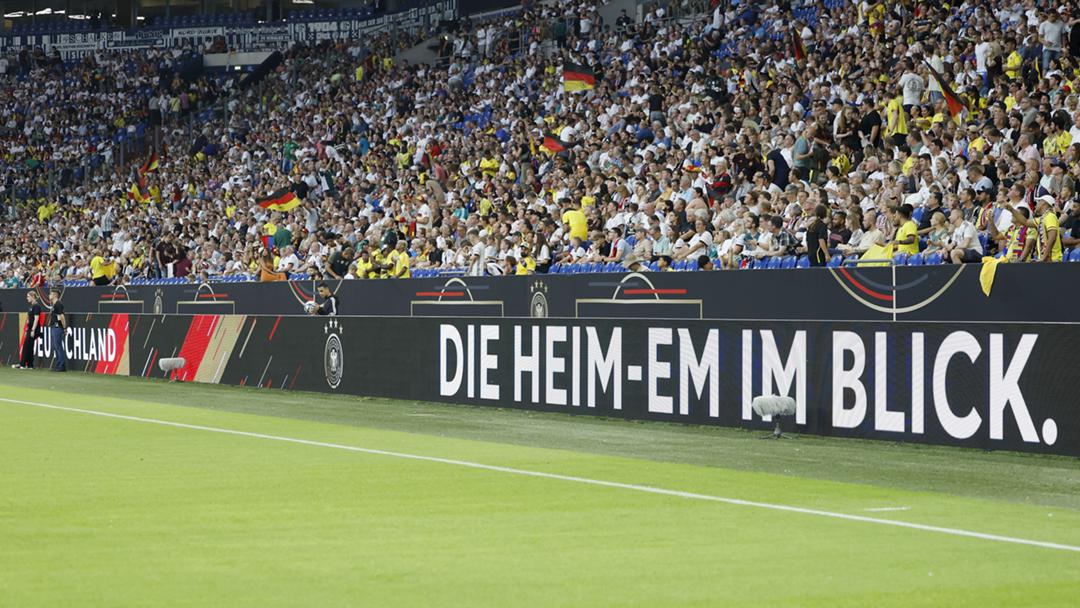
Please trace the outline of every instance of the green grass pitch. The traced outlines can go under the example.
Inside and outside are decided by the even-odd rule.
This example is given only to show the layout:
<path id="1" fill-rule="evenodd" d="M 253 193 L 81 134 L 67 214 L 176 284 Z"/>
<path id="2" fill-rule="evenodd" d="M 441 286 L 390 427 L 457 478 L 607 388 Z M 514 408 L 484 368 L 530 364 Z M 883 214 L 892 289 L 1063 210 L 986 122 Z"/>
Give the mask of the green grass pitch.
<path id="1" fill-rule="evenodd" d="M 475 408 L 66 374 L 0 370 L 0 606 L 675 606 L 1077 606 L 1080 598 L 1080 552 L 846 518 L 853 516 L 1078 547 L 1080 543 L 1080 460 L 809 437 L 787 442 L 762 441 L 753 432 Z M 823 511 L 831 516 L 709 500 L 710 496 Z M 696 496 L 648 492 L 652 487 Z M 523 471 L 577 478 L 536 477 Z"/>

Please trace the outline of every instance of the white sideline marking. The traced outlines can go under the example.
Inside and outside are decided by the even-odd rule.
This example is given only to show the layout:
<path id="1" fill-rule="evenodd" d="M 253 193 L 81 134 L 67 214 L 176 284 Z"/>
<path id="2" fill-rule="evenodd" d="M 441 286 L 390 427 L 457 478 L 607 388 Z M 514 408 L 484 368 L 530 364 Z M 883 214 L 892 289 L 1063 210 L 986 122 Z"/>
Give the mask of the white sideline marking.
<path id="1" fill-rule="evenodd" d="M 903 511 L 907 511 L 912 508 L 905 506 L 901 506 L 897 507 L 890 507 L 868 508 L 862 510 L 869 512 L 886 512 Z"/>
<path id="2" fill-rule="evenodd" d="M 548 479 L 676 497 L 823 517 L 911 529 L 942 534 L 1080 553 L 1080 546 L 1076 546 L 965 530 L 792 506 L 716 496 L 648 486 L 506 467 L 453 459 L 391 451 L 230 429 L 192 424 L 14 399 L 0 398 L 2 402 L 158 425 L 289 443 L 420 461 L 431 462 L 530 477 Z"/>

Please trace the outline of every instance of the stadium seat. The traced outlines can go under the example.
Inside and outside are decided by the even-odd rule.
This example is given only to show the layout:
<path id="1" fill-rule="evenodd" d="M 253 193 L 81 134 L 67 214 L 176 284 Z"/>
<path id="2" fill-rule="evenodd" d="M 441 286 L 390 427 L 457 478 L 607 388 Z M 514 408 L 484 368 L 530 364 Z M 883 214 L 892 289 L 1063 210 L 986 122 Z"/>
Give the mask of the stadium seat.
<path id="1" fill-rule="evenodd" d="M 922 266 L 924 262 L 922 253 L 918 253 L 910 256 L 907 260 L 907 266 Z"/>
<path id="2" fill-rule="evenodd" d="M 925 265 L 941 265 L 943 262 L 942 254 L 939 252 L 934 252 L 925 257 Z"/>
<path id="3" fill-rule="evenodd" d="M 810 261 L 808 255 L 804 255 L 800 256 L 796 265 L 799 268 L 810 268 Z"/>
<path id="4" fill-rule="evenodd" d="M 783 256 L 785 257 L 782 260 L 781 268 L 786 269 L 793 269 L 796 267 L 797 259 L 794 255 Z M 719 268 L 719 262 L 714 262 L 717 268 Z"/>
<path id="5" fill-rule="evenodd" d="M 781 269 L 782 260 L 779 256 L 773 256 L 768 259 L 767 268 L 770 269 Z"/>
<path id="6" fill-rule="evenodd" d="M 920 206 L 913 211 L 911 218 L 916 224 L 919 224 L 926 211 L 925 208 Z"/>
<path id="7" fill-rule="evenodd" d="M 1069 255 L 1068 260 L 1071 262 L 1080 262 L 1080 247 L 1079 247 L 1072 250 Z"/>
<path id="8" fill-rule="evenodd" d="M 906 264 L 909 254 L 905 253 L 898 253 L 893 256 L 893 264 L 897 266 L 902 266 Z"/>
<path id="9" fill-rule="evenodd" d="M 834 268 L 841 266 L 844 260 L 844 256 L 837 254 L 832 256 L 827 263 L 827 267 Z M 800 259 L 800 267 L 805 267 L 809 267 L 809 257 L 804 255 L 803 257 L 806 261 L 806 265 L 802 266 L 802 259 Z"/>

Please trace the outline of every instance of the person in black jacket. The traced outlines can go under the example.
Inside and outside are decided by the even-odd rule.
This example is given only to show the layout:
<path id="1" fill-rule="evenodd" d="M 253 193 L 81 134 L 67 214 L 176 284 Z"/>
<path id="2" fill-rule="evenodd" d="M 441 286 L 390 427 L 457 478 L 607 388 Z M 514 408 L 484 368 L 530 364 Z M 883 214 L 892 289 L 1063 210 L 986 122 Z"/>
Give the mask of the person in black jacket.
<path id="1" fill-rule="evenodd" d="M 828 261 L 828 240 L 829 236 L 826 220 L 828 211 L 825 205 L 819 204 L 815 209 L 814 214 L 815 218 L 812 224 L 808 228 L 806 236 L 806 245 L 811 266 L 825 266 Z"/>
<path id="2" fill-rule="evenodd" d="M 38 298 L 37 293 L 33 291 L 29 291 L 26 298 L 29 306 L 28 312 L 29 316 L 26 324 L 25 329 L 19 364 L 12 366 L 17 369 L 34 369 L 34 348 L 35 342 L 42 334 L 42 330 L 40 319 L 42 310 Z"/>
<path id="3" fill-rule="evenodd" d="M 321 304 L 311 310 L 311 314 L 315 314 L 323 316 L 337 316 L 338 312 L 338 297 L 331 291 L 326 283 L 320 283 L 317 288 L 318 295 L 323 300 Z"/>
<path id="4" fill-rule="evenodd" d="M 54 357 L 53 371 L 66 372 L 67 357 L 64 348 L 64 337 L 68 323 L 64 305 L 61 301 L 61 292 L 54 287 L 50 292 L 50 297 L 52 301 L 52 307 L 49 317 L 51 347 Z"/>

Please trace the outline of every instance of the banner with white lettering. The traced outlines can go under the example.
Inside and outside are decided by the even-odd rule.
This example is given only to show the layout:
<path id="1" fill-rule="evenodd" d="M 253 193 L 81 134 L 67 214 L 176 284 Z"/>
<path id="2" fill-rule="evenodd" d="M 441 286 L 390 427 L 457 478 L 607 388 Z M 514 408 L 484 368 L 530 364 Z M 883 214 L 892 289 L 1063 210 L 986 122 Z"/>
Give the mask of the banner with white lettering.
<path id="1" fill-rule="evenodd" d="M 79 315 L 63 341 L 72 369 L 204 382 L 503 407 L 623 418 L 766 429 L 773 423 L 753 413 L 752 398 L 761 395 L 790 396 L 796 403 L 795 415 L 782 421 L 786 432 L 1080 456 L 1080 425 L 1075 414 L 1072 376 L 1063 372 L 1080 338 L 1080 324 L 955 323 L 739 322 L 734 321 L 498 319 L 475 318 L 266 316 L 221 314 L 146 315 L 119 313 Z M 16 363 L 25 315 L 0 316 L 0 360 Z M 164 373 L 157 364 L 164 357 L 183 357 L 184 368 Z M 44 339 L 34 346 L 41 367 L 52 359 L 51 347 Z"/>
<path id="2" fill-rule="evenodd" d="M 797 404 L 793 430 L 807 433 L 1014 450 L 1080 454 L 1080 445 L 1068 404 L 1071 385 L 1059 370 L 1080 333 L 1075 325 L 1054 326 L 933 324 L 754 323 L 633 321 L 570 323 L 445 321 L 433 332 L 438 345 L 437 394 L 410 397 L 633 418 L 735 426 L 759 426 L 763 421 L 752 411 L 751 402 L 758 395 L 791 396 Z M 432 335 L 426 329 L 413 335 Z"/>

